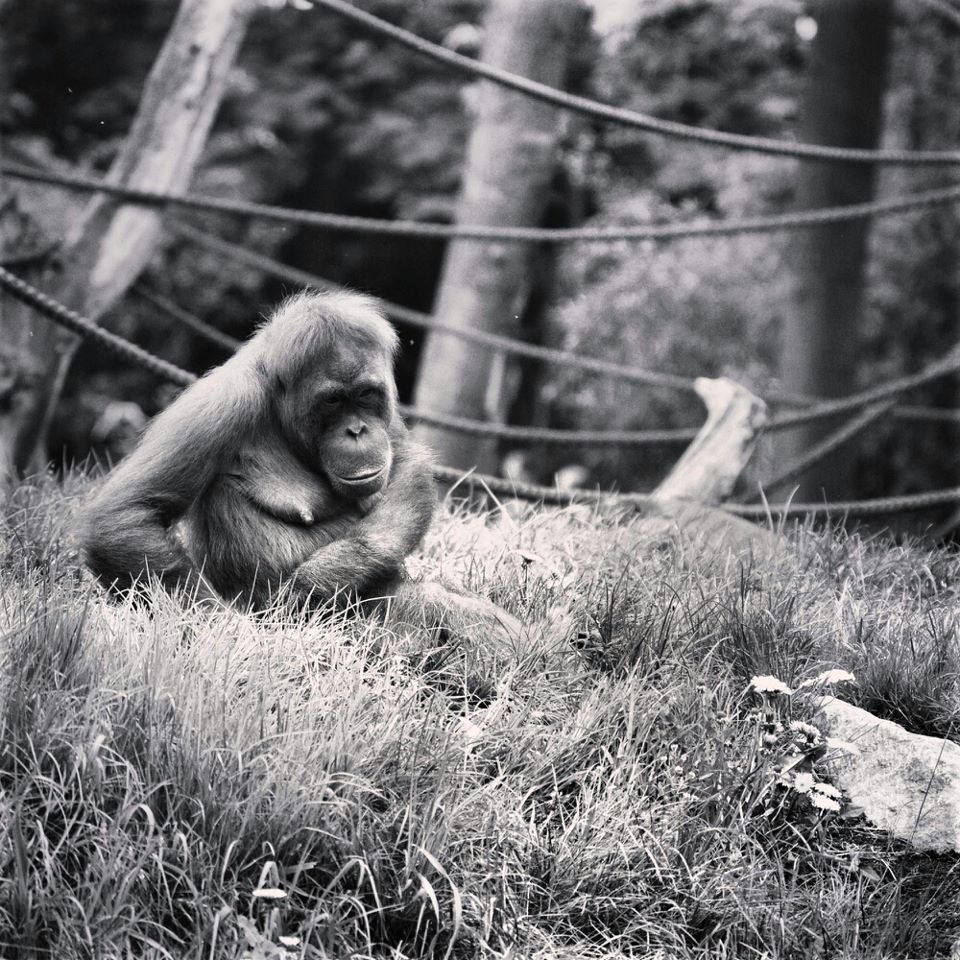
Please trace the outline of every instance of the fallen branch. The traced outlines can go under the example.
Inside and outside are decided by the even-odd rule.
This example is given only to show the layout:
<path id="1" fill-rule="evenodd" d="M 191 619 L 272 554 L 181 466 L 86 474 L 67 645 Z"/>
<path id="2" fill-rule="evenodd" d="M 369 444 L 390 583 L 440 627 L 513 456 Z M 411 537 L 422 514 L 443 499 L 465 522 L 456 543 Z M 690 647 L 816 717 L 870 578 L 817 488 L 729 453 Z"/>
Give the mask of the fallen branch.
<path id="1" fill-rule="evenodd" d="M 707 419 L 700 431 L 666 477 L 652 494 L 655 499 L 665 501 L 688 499 L 706 505 L 717 505 L 730 496 L 737 480 L 753 455 L 759 435 L 767 420 L 766 404 L 744 387 L 727 378 L 710 379 L 701 377 L 695 381 L 695 390 L 707 406 Z"/>

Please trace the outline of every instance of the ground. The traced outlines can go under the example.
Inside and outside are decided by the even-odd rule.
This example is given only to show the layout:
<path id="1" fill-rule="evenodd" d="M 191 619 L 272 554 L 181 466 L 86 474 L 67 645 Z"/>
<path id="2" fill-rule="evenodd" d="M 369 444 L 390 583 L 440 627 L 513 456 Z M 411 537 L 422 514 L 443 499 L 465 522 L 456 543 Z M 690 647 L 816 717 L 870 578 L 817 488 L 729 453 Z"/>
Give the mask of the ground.
<path id="1" fill-rule="evenodd" d="M 395 637 L 374 622 L 213 611 L 158 592 L 116 605 L 83 573 L 71 541 L 71 514 L 84 481 L 26 483 L 7 500 L 0 528 L 0 957 L 302 957 L 759 958 L 947 956 L 960 934 L 960 857 L 922 855 L 874 830 L 830 791 L 818 732 L 788 723 L 812 716 L 806 696 L 777 694 L 773 677 L 792 687 L 836 667 L 855 674 L 837 693 L 922 733 L 955 736 L 960 718 L 959 554 L 810 528 L 784 531 L 790 549 L 751 558 L 712 552 L 709 544 L 646 536 L 632 519 L 599 516 L 587 508 L 472 514 L 447 508 L 411 566 L 413 575 L 445 578 L 489 596 L 532 625 L 514 650 L 435 646 L 427 635 Z"/>

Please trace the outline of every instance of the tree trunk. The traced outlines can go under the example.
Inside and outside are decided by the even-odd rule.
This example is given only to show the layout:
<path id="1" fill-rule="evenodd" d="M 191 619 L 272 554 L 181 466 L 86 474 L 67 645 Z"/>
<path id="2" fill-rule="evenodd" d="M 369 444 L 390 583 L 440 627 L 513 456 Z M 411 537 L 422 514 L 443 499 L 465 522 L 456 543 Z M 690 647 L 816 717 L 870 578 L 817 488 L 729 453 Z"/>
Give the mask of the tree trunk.
<path id="1" fill-rule="evenodd" d="M 870 220 L 860 220 L 800 231 L 794 242 L 795 284 L 794 307 L 786 321 L 782 345 L 781 375 L 785 388 L 790 392 L 828 397 L 840 396 L 855 388 L 858 353 L 858 332 Z M 879 140 L 892 18 L 892 0 L 820 0 L 814 11 L 819 29 L 813 44 L 799 136 L 802 141 L 846 147 L 876 148 Z M 799 173 L 798 206 L 803 209 L 867 202 L 874 195 L 875 167 L 864 164 L 802 162 Z M 842 451 L 826 462 L 811 469 L 801 485 L 801 500 L 849 495 L 850 466 Z M 831 420 L 788 431 L 780 445 L 782 459 L 794 459 L 836 425 Z"/>
<path id="2" fill-rule="evenodd" d="M 111 182 L 141 188 L 176 191 L 187 188 L 224 92 L 226 81 L 253 8 L 253 0 L 184 0 L 146 83 L 134 123 L 106 178 Z M 95 194 L 75 228 L 68 233 L 63 257 L 41 280 L 45 291 L 95 320 L 118 301 L 150 260 L 160 230 L 162 212 L 156 209 L 124 205 L 116 198 Z M 0 371 L 9 362 L 17 369 L 32 371 L 29 380 L 19 392 L 17 404 L 0 423 L 3 433 L 0 446 L 12 452 L 13 466 L 22 472 L 42 464 L 46 432 L 79 340 L 33 312 L 8 300 L 3 306 L 4 342 L 0 344 Z"/>
<path id="3" fill-rule="evenodd" d="M 867 347 L 869 360 L 890 375 L 918 369 L 947 353 L 956 342 L 960 328 L 960 212 L 954 204 L 876 221 L 870 242 L 879 260 L 872 272 L 881 278 L 872 294 L 871 328 Z M 924 4 L 906 6 L 897 20 L 884 121 L 884 146 L 896 149 L 919 150 L 952 149 L 960 140 L 960 99 L 955 95 L 960 81 L 960 20 L 949 19 Z M 870 432 L 860 444 L 860 457 L 878 465 L 871 475 L 872 487 L 863 491 L 866 495 L 952 486 L 960 481 L 960 425 L 945 423 L 924 423 L 911 430 L 896 420 Z M 936 187 L 944 182 L 946 171 L 934 168 L 889 166 L 879 172 L 880 193 L 891 196 Z M 960 407 L 960 377 L 945 377 L 903 398 L 905 403 L 945 408 Z M 951 509 L 947 506 L 940 512 L 927 515 L 935 534 L 944 535 L 950 528 Z"/>
<path id="4" fill-rule="evenodd" d="M 462 223 L 510 226 L 536 225 L 543 213 L 556 160 L 556 149 L 562 117 L 555 109 L 486 81 L 480 83 L 476 118 L 468 147 L 456 218 Z M 528 250 L 517 244 L 452 241 L 448 247 L 433 314 L 458 327 L 515 335 L 526 292 Z M 493 0 L 487 15 L 483 60 L 553 86 L 562 86 L 580 6 L 577 0 Z M 414 403 L 424 411 L 501 421 L 503 400 L 497 389 L 504 381 L 506 356 L 440 333 L 429 334 L 420 364 Z M 442 464 L 492 471 L 495 467 L 496 442 L 418 426 L 415 432 L 435 450 Z"/>

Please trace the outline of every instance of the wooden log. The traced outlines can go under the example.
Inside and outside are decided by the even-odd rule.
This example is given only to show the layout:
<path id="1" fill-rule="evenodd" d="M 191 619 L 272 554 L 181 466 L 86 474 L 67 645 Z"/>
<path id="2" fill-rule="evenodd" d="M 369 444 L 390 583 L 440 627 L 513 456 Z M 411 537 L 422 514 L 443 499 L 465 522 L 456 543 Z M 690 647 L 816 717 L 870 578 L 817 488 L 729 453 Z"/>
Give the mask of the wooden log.
<path id="1" fill-rule="evenodd" d="M 133 124 L 105 180 L 134 188 L 181 192 L 188 187 L 218 109 L 253 6 L 252 0 L 182 0 L 181 6 L 147 80 Z M 87 316 L 97 318 L 120 298 L 146 265 L 154 250 L 164 214 L 160 208 L 125 206 L 121 200 L 101 193 L 92 198 L 79 225 L 68 236 L 70 271 L 80 288 L 77 292 Z"/>
<path id="2" fill-rule="evenodd" d="M 188 185 L 226 87 L 227 78 L 255 4 L 253 0 L 183 0 L 146 83 L 135 120 L 106 178 L 111 182 L 136 188 L 181 191 Z M 154 251 L 163 213 L 155 208 L 128 206 L 117 198 L 95 194 L 75 228 L 68 232 L 63 256 L 38 284 L 64 303 L 95 319 L 117 302 L 147 264 Z M 79 339 L 25 308 L 9 305 L 3 313 L 8 342 L 18 344 L 17 365 L 35 372 L 15 416 L 4 421 L 0 448 L 12 451 L 13 467 L 22 472 L 41 465 L 47 431 Z"/>
<path id="3" fill-rule="evenodd" d="M 718 505 L 730 496 L 738 478 L 752 457 L 766 420 L 766 404 L 742 386 L 726 378 L 698 378 L 694 386 L 707 408 L 707 418 L 702 428 L 665 479 L 653 492 L 655 503 L 635 528 L 645 540 L 683 543 L 694 547 L 696 556 L 708 549 L 712 554 L 771 552 L 782 552 L 782 539 L 762 527 L 719 509 Z"/>
<path id="4" fill-rule="evenodd" d="M 703 504 L 718 504 L 730 496 L 738 478 L 753 455 L 759 435 L 766 422 L 766 403 L 742 386 L 727 378 L 710 379 L 701 377 L 695 381 L 695 390 L 707 406 L 707 418 L 700 431 L 653 494 L 657 500 L 666 501 L 688 499 Z"/>

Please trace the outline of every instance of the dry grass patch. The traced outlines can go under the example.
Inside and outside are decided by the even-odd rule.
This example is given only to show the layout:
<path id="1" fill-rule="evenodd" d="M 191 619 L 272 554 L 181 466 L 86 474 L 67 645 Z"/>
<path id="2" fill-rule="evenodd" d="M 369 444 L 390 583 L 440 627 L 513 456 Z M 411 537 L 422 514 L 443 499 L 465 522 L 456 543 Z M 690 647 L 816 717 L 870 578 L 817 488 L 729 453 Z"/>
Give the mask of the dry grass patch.
<path id="1" fill-rule="evenodd" d="M 924 732 L 956 735 L 958 554 L 808 529 L 792 531 L 789 556 L 751 560 L 645 539 L 633 524 L 581 508 L 483 516 L 453 509 L 440 519 L 411 568 L 476 589 L 534 626 L 512 658 L 463 658 L 417 637 L 396 637 L 372 621 L 211 610 L 155 591 L 121 604 L 111 603 L 80 569 L 70 538 L 72 505 L 83 483 L 71 477 L 63 487 L 44 481 L 17 490 L 4 506 L 0 581 L 0 955 L 14 957 L 521 957 L 944 957 L 960 932 L 958 858 L 921 856 L 812 801 L 809 785 L 781 776 L 784 757 L 801 757 L 792 770 L 822 780 L 797 726 L 809 713 L 802 695 L 777 701 L 750 688 L 751 677 L 770 674 L 793 686 L 832 666 L 858 676 L 847 696 Z"/>

